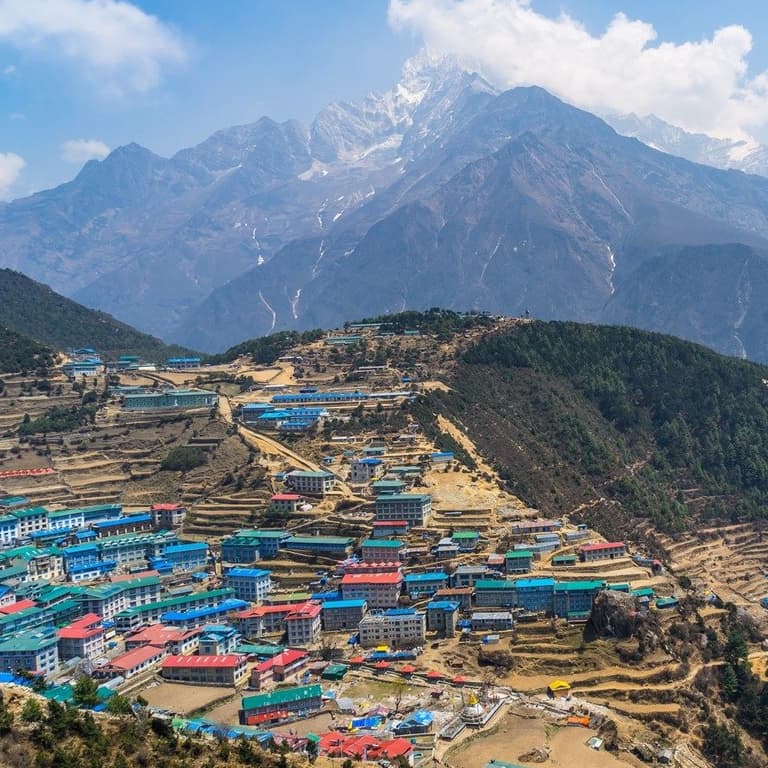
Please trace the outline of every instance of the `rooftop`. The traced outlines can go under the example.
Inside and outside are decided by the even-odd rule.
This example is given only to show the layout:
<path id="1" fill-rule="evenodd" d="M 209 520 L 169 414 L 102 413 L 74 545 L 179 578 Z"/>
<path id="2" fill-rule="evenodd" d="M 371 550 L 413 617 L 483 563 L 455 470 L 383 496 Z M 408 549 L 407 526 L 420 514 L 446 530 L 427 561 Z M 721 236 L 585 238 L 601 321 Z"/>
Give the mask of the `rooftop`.
<path id="1" fill-rule="evenodd" d="M 276 706 L 322 697 L 322 690 L 320 685 L 311 685 L 277 690 L 262 694 L 244 697 L 241 704 L 243 710 L 254 709 L 269 706 Z"/>
<path id="2" fill-rule="evenodd" d="M 399 572 L 393 573 L 374 573 L 366 574 L 348 573 L 343 576 L 340 584 L 344 585 L 369 584 L 374 585 L 398 585 L 403 581 L 403 577 Z"/>
<path id="3" fill-rule="evenodd" d="M 224 655 L 174 655 L 166 657 L 161 664 L 161 669 L 174 668 L 190 669 L 193 668 L 235 668 L 245 662 L 245 656 L 237 654 L 226 654 Z"/>

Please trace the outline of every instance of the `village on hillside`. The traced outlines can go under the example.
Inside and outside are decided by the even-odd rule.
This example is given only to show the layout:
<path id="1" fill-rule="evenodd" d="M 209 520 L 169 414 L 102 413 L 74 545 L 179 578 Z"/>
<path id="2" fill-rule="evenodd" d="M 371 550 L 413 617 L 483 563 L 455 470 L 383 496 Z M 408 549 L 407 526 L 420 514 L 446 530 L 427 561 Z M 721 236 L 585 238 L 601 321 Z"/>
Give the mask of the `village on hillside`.
<path id="1" fill-rule="evenodd" d="M 689 594 L 673 573 L 704 556 L 693 539 L 679 541 L 665 558 L 625 541 L 610 541 L 571 514 L 546 518 L 511 494 L 460 427 L 441 417 L 436 426 L 419 423 L 411 407 L 421 393 L 446 386 L 439 374 L 448 349 L 416 330 L 394 333 L 375 323 L 352 325 L 290 351 L 268 366 L 248 359 L 212 366 L 188 356 L 148 365 L 132 355 L 106 364 L 92 348 L 74 349 L 49 382 L 9 375 L 0 407 L 0 682 L 54 700 L 109 711 L 141 706 L 180 732 L 282 745 L 316 759 L 361 760 L 384 765 L 496 768 L 533 764 L 609 766 L 654 762 L 698 766 L 698 753 L 681 735 L 685 708 L 669 693 L 685 688 L 695 672 L 671 647 L 649 642 L 640 664 L 634 655 L 638 642 L 615 631 L 587 636 L 597 610 L 609 626 L 618 615 L 649 626 L 649 638 L 683 608 Z M 759 608 L 762 573 L 733 585 L 723 558 L 699 588 L 715 618 L 724 599 Z M 74 422 L 65 430 L 46 427 L 53 408 Z M 741 532 L 736 524 L 717 535 L 737 550 Z M 735 568 L 751 572 L 749 552 Z"/>

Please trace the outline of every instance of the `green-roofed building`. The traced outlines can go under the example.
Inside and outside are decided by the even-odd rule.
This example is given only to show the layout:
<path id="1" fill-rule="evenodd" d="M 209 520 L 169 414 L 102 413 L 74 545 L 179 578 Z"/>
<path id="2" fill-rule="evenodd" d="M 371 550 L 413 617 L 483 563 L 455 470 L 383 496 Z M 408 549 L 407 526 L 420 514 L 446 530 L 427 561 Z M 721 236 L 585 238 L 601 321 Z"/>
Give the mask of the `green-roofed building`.
<path id="1" fill-rule="evenodd" d="M 55 675 L 58 670 L 58 660 L 57 637 L 55 631 L 51 628 L 23 631 L 0 640 L 0 671 L 15 672 L 20 669 L 47 677 Z"/>
<path id="2" fill-rule="evenodd" d="M 396 539 L 366 539 L 361 544 L 361 549 L 362 559 L 367 562 L 395 562 L 400 560 L 406 548 L 404 542 Z"/>
<path id="3" fill-rule="evenodd" d="M 336 681 L 342 680 L 345 675 L 349 670 L 349 665 L 338 663 L 330 663 L 321 674 L 321 678 L 325 680 Z"/>
<path id="4" fill-rule="evenodd" d="M 22 539 L 28 536 L 33 532 L 43 530 L 48 527 L 48 511 L 43 507 L 28 507 L 28 508 L 12 510 L 11 514 L 19 521 L 18 534 L 19 538 Z"/>
<path id="5" fill-rule="evenodd" d="M 479 544 L 480 538 L 479 532 L 475 531 L 455 531 L 452 535 L 451 539 L 453 543 L 458 545 L 461 552 L 470 552 L 475 550 Z"/>
<path id="6" fill-rule="evenodd" d="M 590 612 L 596 596 L 607 587 L 603 580 L 583 580 L 570 582 L 556 582 L 554 588 L 554 610 L 556 615 L 566 618 L 581 618 Z"/>
<path id="7" fill-rule="evenodd" d="M 579 559 L 576 554 L 560 554 L 552 557 L 551 563 L 552 567 L 575 567 Z"/>
<path id="8" fill-rule="evenodd" d="M 291 592 L 293 593 L 275 594 L 269 594 L 264 600 L 264 604 L 269 605 L 278 605 L 282 604 L 286 605 L 303 603 L 309 601 L 311 597 L 310 592 Z"/>
<path id="9" fill-rule="evenodd" d="M 239 712 L 239 720 L 241 725 L 256 725 L 263 720 L 268 720 L 270 716 L 284 717 L 290 714 L 304 716 L 320 710 L 322 706 L 322 690 L 320 685 L 315 684 L 271 691 L 267 693 L 244 697 L 241 703 L 241 708 Z"/>
<path id="10" fill-rule="evenodd" d="M 162 614 L 173 611 L 183 611 L 219 605 L 226 600 L 234 597 L 234 590 L 230 588 L 221 588 L 163 600 L 128 608 L 117 614 L 115 618 L 118 630 L 123 631 L 133 630 L 142 625 L 159 621 Z"/>
<path id="11" fill-rule="evenodd" d="M 284 651 L 285 647 L 281 645 L 277 645 L 257 644 L 244 642 L 237 645 L 235 649 L 235 653 L 258 658 L 262 660 L 266 660 L 278 655 Z"/>
<path id="12" fill-rule="evenodd" d="M 355 541 L 354 539 L 349 537 L 329 536 L 291 536 L 282 542 L 282 547 L 287 550 L 342 557 L 343 558 L 351 554 Z"/>
<path id="13" fill-rule="evenodd" d="M 534 557 L 533 553 L 529 550 L 510 550 L 505 555 L 505 571 L 509 574 L 518 574 L 529 573 L 532 569 L 532 565 Z"/>

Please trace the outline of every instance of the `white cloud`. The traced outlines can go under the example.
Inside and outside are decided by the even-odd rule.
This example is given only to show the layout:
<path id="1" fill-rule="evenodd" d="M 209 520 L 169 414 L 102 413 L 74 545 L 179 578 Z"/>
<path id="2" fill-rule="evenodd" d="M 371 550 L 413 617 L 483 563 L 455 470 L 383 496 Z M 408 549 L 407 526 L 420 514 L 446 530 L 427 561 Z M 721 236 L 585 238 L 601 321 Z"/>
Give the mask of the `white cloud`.
<path id="1" fill-rule="evenodd" d="M 10 76 L 16 72 L 16 66 L 11 64 L 2 68 L 2 74 L 6 76 Z"/>
<path id="2" fill-rule="evenodd" d="M 61 146 L 61 156 L 64 161 L 72 163 L 81 164 L 91 159 L 102 159 L 109 154 L 110 149 L 104 142 L 94 139 L 72 139 L 64 142 Z"/>
<path id="3" fill-rule="evenodd" d="M 9 119 L 12 120 L 24 120 L 26 119 L 26 115 L 24 113 L 18 112 L 13 112 L 9 114 Z"/>
<path id="4" fill-rule="evenodd" d="M 29 49 L 71 60 L 84 67 L 87 74 L 103 88 L 119 93 L 129 90 L 146 91 L 158 85 L 164 65 L 181 63 L 187 58 L 185 43 L 173 29 L 129 2 L 115 0 L 0 0 L 0 41 L 8 42 L 19 49 Z"/>
<path id="5" fill-rule="evenodd" d="M 23 158 L 16 154 L 12 153 L 0 153 L 0 199 L 8 199 L 11 188 L 18 178 L 22 169 L 24 168 L 26 164 Z"/>
<path id="6" fill-rule="evenodd" d="M 748 55 L 752 46 L 751 32 L 737 24 L 716 30 L 709 39 L 679 43 L 658 42 L 653 25 L 618 13 L 600 35 L 592 35 L 581 23 L 564 12 L 553 19 L 535 11 L 527 0 L 390 0 L 389 19 L 393 27 L 421 34 L 430 52 L 454 55 L 463 65 L 477 70 L 500 87 L 537 84 L 575 105 L 597 112 L 652 113 L 687 130 L 705 132 L 711 135 L 741 137 L 768 126 L 768 72 L 748 76 Z"/>

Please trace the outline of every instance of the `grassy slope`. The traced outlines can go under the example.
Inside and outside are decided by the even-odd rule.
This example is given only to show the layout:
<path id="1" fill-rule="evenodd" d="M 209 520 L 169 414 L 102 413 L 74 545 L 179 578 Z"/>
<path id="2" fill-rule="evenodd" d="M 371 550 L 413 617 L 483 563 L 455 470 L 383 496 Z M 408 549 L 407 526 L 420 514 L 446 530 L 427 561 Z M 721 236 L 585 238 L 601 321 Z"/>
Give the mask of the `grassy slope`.
<path id="1" fill-rule="evenodd" d="M 427 404 L 461 422 L 486 455 L 492 457 L 514 492 L 549 515 L 570 512 L 580 506 L 607 531 L 621 532 L 632 517 L 650 517 L 663 529 L 678 529 L 688 524 L 692 515 L 764 517 L 767 510 L 768 442 L 768 368 L 724 357 L 688 342 L 633 329 L 536 322 L 487 336 L 466 353 L 451 378 L 452 392 L 433 392 Z"/>
<path id="2" fill-rule="evenodd" d="M 3 268 L 0 272 L 0 324 L 63 351 L 75 347 L 92 347 L 107 357 L 116 357 L 121 354 L 137 354 L 151 361 L 161 361 L 174 354 L 183 353 L 182 348 L 165 345 L 162 341 L 139 331 L 105 313 L 87 308 L 56 293 L 47 286 L 36 282 L 20 273 Z"/>
<path id="3" fill-rule="evenodd" d="M 4 373 L 27 372 L 38 372 L 42 374 L 50 368 L 54 361 L 54 356 L 51 349 L 11 329 L 0 326 L 0 372 Z"/>

